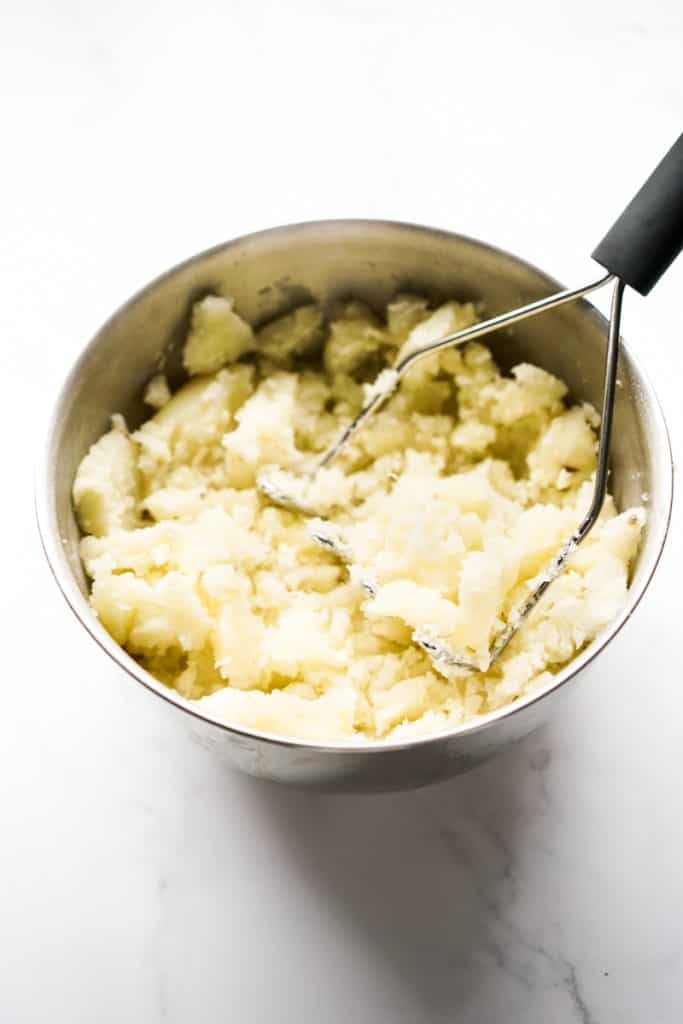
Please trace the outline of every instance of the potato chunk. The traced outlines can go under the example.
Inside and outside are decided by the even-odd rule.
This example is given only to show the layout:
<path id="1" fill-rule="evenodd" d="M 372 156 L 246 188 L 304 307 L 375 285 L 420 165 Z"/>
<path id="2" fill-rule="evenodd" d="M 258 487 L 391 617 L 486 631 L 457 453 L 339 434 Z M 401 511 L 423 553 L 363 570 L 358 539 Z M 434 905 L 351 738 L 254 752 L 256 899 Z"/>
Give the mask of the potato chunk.
<path id="1" fill-rule="evenodd" d="M 234 312 L 232 300 L 213 296 L 209 296 L 194 305 L 190 333 L 184 348 L 183 363 L 190 376 L 213 373 L 227 364 L 234 362 L 241 356 L 254 347 L 254 336 L 250 325 Z"/>
<path id="2" fill-rule="evenodd" d="M 137 506 L 139 483 L 136 445 L 121 429 L 113 428 L 93 444 L 79 466 L 73 486 L 73 497 L 80 527 L 84 533 L 100 537 L 119 529 L 133 529 L 137 524 Z"/>

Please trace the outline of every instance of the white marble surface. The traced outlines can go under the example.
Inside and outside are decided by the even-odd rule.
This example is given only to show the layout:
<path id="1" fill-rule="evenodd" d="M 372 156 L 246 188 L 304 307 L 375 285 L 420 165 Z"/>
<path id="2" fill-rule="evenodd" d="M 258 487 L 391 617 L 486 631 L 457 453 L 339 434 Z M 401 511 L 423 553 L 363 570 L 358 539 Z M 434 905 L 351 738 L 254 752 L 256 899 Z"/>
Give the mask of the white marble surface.
<path id="1" fill-rule="evenodd" d="M 683 127 L 683 7 L 675 0 L 545 3 L 362 2 L 92 3 L 6 0 L 0 16 L 1 177 L 0 202 L 0 373 L 5 544 L 0 605 L 4 645 L 0 723 L 0 1020 L 5 1024 L 282 1022 L 518 1024 L 675 1024 L 683 1018 L 681 773 L 683 709 L 676 568 L 682 567 L 682 523 L 679 509 L 665 559 L 645 603 L 553 723 L 505 756 L 466 777 L 421 792 L 359 799 L 282 790 L 227 773 L 183 736 L 174 717 L 120 678 L 70 618 L 43 565 L 32 520 L 30 455 L 58 383 L 85 339 L 132 290 L 184 256 L 235 234 L 277 223 L 325 216 L 384 216 L 438 224 L 499 242 L 574 283 L 592 274 L 587 255 L 622 204 Z M 646 301 L 627 296 L 625 330 L 660 393 L 679 452 L 682 438 L 683 261 Z"/>

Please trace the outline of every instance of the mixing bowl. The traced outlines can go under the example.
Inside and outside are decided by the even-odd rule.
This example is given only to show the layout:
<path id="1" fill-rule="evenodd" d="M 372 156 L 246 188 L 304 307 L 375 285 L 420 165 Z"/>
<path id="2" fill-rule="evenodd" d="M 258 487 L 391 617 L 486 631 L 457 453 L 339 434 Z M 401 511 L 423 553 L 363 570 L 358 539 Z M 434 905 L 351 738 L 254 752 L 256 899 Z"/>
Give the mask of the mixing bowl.
<path id="1" fill-rule="evenodd" d="M 197 741 L 252 775 L 284 782 L 356 791 L 414 787 L 460 773 L 527 734 L 546 719 L 569 682 L 577 679 L 621 629 L 643 596 L 662 553 L 672 502 L 672 461 L 664 419 L 653 390 L 625 344 L 622 350 L 611 457 L 611 490 L 620 507 L 647 502 L 648 519 L 625 607 L 618 618 L 543 688 L 475 722 L 438 735 L 396 743 L 356 746 L 296 740 L 211 720 L 142 669 L 104 630 L 87 603 L 88 586 L 78 555 L 79 533 L 70 496 L 76 467 L 91 444 L 108 428 L 111 413 L 122 412 L 133 429 L 150 413 L 141 401 L 146 382 L 157 369 L 162 352 L 172 387 L 183 381 L 179 350 L 187 332 L 192 302 L 216 290 L 234 297 L 240 314 L 257 325 L 312 298 L 325 307 L 338 298 L 354 296 L 380 311 L 398 291 L 413 291 L 437 302 L 450 298 L 482 302 L 489 316 L 535 300 L 561 288 L 557 282 L 513 255 L 469 238 L 431 228 L 391 222 L 350 220 L 308 223 L 259 232 L 216 247 L 172 269 L 135 295 L 101 328 L 79 358 L 63 386 L 52 417 L 38 474 L 37 502 L 40 533 L 51 569 L 68 603 L 87 632 L 129 677 L 149 690 L 160 707 L 182 716 Z M 486 339 L 503 369 L 528 360 L 556 374 L 568 384 L 572 398 L 600 405 L 607 322 L 590 304 L 580 300 Z"/>

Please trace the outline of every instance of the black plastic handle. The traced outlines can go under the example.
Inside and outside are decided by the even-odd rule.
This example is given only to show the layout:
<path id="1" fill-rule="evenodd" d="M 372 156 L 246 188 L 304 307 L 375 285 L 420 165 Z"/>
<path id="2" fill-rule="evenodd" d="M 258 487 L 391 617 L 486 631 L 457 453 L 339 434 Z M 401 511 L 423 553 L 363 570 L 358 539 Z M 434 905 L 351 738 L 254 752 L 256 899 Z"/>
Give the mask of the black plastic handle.
<path id="1" fill-rule="evenodd" d="M 683 135 L 681 135 L 595 249 L 591 257 L 642 295 L 646 296 L 683 249 Z"/>

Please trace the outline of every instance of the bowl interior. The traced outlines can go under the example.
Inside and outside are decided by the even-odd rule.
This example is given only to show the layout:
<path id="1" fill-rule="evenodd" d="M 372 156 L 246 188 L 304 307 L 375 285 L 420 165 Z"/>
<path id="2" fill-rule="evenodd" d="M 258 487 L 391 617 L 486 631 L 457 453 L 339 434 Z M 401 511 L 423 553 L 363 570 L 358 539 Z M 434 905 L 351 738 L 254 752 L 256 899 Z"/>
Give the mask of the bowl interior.
<path id="1" fill-rule="evenodd" d="M 162 360 L 173 385 L 181 381 L 179 350 L 187 330 L 192 302 L 210 292 L 233 295 L 239 313 L 256 325 L 311 298 L 326 306 L 339 297 L 351 296 L 365 300 L 379 311 L 399 291 L 413 291 L 437 301 L 450 298 L 480 301 L 489 316 L 547 295 L 559 287 L 556 282 L 514 256 L 462 236 L 414 226 L 384 222 L 344 221 L 298 225 L 254 234 L 204 253 L 168 272 L 129 301 L 99 331 L 70 374 L 57 405 L 47 444 L 40 527 L 53 539 L 47 554 L 70 603 L 81 602 L 88 589 L 78 554 L 79 533 L 69 495 L 76 468 L 90 445 L 107 429 L 112 412 L 122 412 L 133 428 L 150 412 L 141 404 L 145 385 Z M 665 426 L 653 391 L 625 347 L 621 356 L 612 447 L 610 487 L 620 508 L 646 501 L 649 513 L 644 540 L 634 571 L 626 616 L 630 613 L 652 574 L 664 541 L 671 502 L 671 460 Z M 585 301 L 565 306 L 485 339 L 504 369 L 523 361 L 533 362 L 560 376 L 569 386 L 572 398 L 600 406 L 606 335 L 606 321 Z"/>

